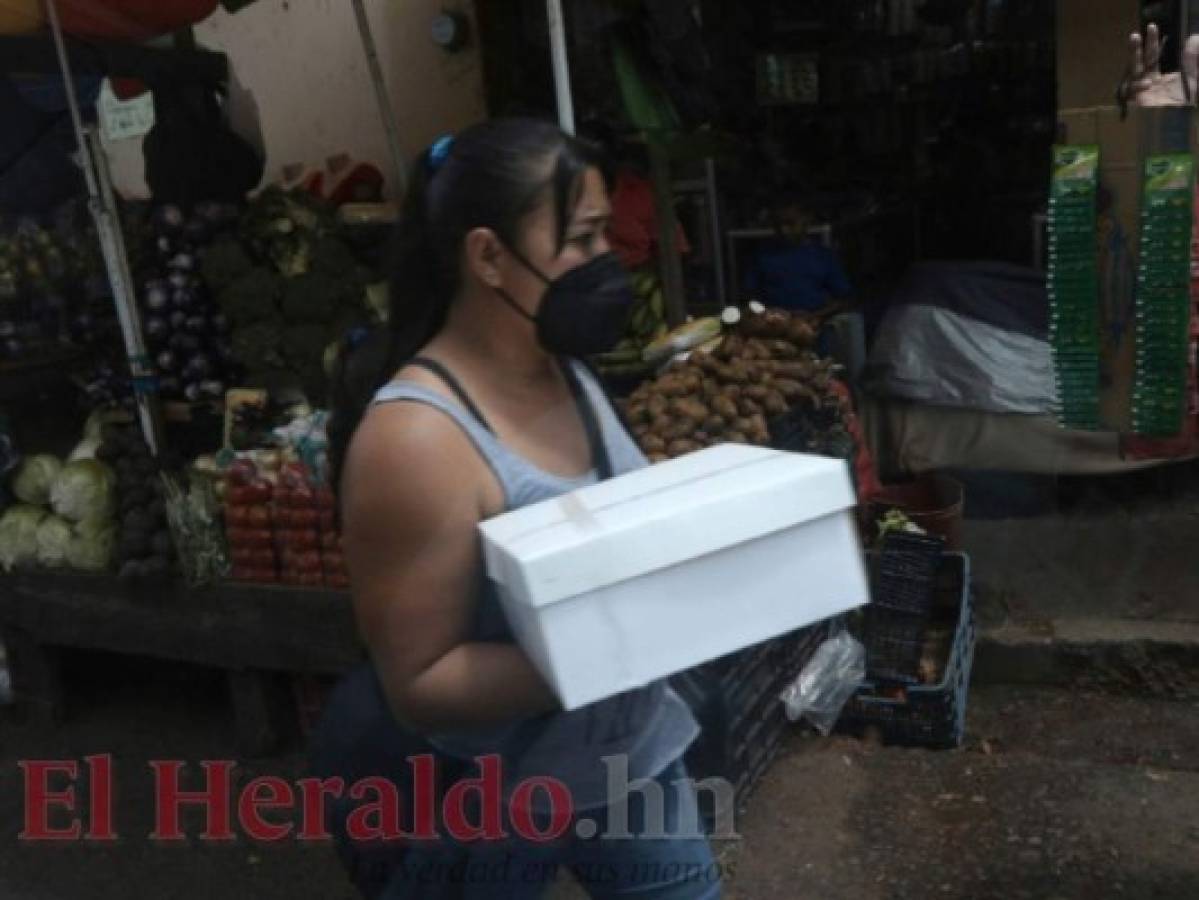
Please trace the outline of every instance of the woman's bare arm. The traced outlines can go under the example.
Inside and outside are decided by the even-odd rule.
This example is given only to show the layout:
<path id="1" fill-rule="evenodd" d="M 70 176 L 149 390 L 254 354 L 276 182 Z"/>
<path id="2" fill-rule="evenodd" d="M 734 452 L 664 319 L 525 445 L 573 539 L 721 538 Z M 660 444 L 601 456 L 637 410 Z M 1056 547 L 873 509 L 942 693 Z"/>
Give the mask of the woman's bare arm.
<path id="1" fill-rule="evenodd" d="M 450 731 L 506 722 L 560 708 L 550 689 L 517 645 L 469 641 L 482 579 L 477 524 L 485 513 L 477 453 L 456 425 L 439 412 L 413 404 L 396 404 L 373 411 L 356 434 L 347 461 L 342 502 L 345 544 L 359 626 L 395 714 L 408 725 L 425 732 Z"/>

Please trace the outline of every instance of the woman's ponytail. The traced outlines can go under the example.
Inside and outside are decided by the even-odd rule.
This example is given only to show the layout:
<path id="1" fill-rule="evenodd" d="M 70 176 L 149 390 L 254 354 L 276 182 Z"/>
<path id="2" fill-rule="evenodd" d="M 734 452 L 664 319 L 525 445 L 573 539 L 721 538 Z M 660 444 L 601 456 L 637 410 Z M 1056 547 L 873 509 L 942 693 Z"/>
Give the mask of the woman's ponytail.
<path id="1" fill-rule="evenodd" d="M 421 156 L 412 170 L 392 249 L 388 324 L 346 341 L 333 378 L 328 431 L 333 487 L 339 491 L 348 446 L 376 391 L 442 329 L 460 286 L 460 258 L 463 241 L 472 228 L 489 228 L 514 247 L 523 221 L 548 195 L 555 208 L 561 242 L 569 222 L 571 208 L 585 172 L 600 163 L 595 151 L 547 122 L 529 119 L 498 119 L 474 125 L 454 138 L 442 138 Z"/>

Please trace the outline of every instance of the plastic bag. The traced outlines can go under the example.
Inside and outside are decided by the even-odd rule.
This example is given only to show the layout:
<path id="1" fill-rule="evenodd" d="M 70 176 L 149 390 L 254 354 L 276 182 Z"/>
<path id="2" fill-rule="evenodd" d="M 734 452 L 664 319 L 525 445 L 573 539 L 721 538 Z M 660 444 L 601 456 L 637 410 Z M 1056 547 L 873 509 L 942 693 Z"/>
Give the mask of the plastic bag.
<path id="1" fill-rule="evenodd" d="M 793 722 L 805 718 L 822 734 L 827 736 L 835 725 L 845 704 L 866 677 L 866 654 L 863 645 L 846 631 L 842 631 L 821 644 L 795 681 L 785 689 L 780 696 L 785 705 L 788 719 Z"/>

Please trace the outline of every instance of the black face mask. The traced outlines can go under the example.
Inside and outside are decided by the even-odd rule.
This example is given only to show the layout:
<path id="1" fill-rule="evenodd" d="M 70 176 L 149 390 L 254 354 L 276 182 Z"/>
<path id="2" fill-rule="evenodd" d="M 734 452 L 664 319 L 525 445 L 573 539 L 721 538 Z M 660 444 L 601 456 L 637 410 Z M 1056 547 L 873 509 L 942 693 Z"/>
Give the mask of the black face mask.
<path id="1" fill-rule="evenodd" d="M 529 314 L 504 290 L 496 289 L 500 296 L 519 313 L 536 325 L 539 345 L 552 354 L 576 357 L 585 357 L 611 350 L 623 336 L 636 301 L 628 276 L 614 252 L 602 254 L 552 280 L 548 278 L 519 254 L 512 251 L 519 261 L 548 285 L 536 316 Z"/>

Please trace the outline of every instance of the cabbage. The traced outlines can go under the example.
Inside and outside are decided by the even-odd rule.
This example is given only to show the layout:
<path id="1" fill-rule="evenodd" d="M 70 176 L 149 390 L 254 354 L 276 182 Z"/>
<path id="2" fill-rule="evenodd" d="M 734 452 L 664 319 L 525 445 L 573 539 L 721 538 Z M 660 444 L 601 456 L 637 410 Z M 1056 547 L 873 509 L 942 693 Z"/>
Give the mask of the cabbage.
<path id="1" fill-rule="evenodd" d="M 6 571 L 10 571 L 16 566 L 34 562 L 37 556 L 38 546 L 38 527 L 47 514 L 44 510 L 35 506 L 19 504 L 9 508 L 0 519 L 0 565 Z"/>
<path id="2" fill-rule="evenodd" d="M 73 523 L 89 519 L 108 519 L 113 515 L 115 504 L 115 480 L 112 470 L 103 463 L 90 459 L 86 459 L 67 463 L 51 487 L 50 502 L 55 513 Z"/>
<path id="3" fill-rule="evenodd" d="M 109 567 L 116 538 L 116 528 L 114 523 L 101 520 L 86 520 L 76 525 L 71 539 L 66 549 L 66 561 L 71 568 L 83 571 L 94 572 L 104 571 Z"/>
<path id="4" fill-rule="evenodd" d="M 24 503 L 41 506 L 48 503 L 52 484 L 61 471 L 62 464 L 57 457 L 47 454 L 37 454 L 26 458 L 18 470 L 12 485 L 14 494 Z"/>
<path id="5" fill-rule="evenodd" d="M 51 568 L 61 567 L 65 564 L 68 546 L 73 536 L 72 526 L 67 521 L 57 516 L 49 515 L 44 518 L 37 527 L 37 561 L 41 566 Z"/>

